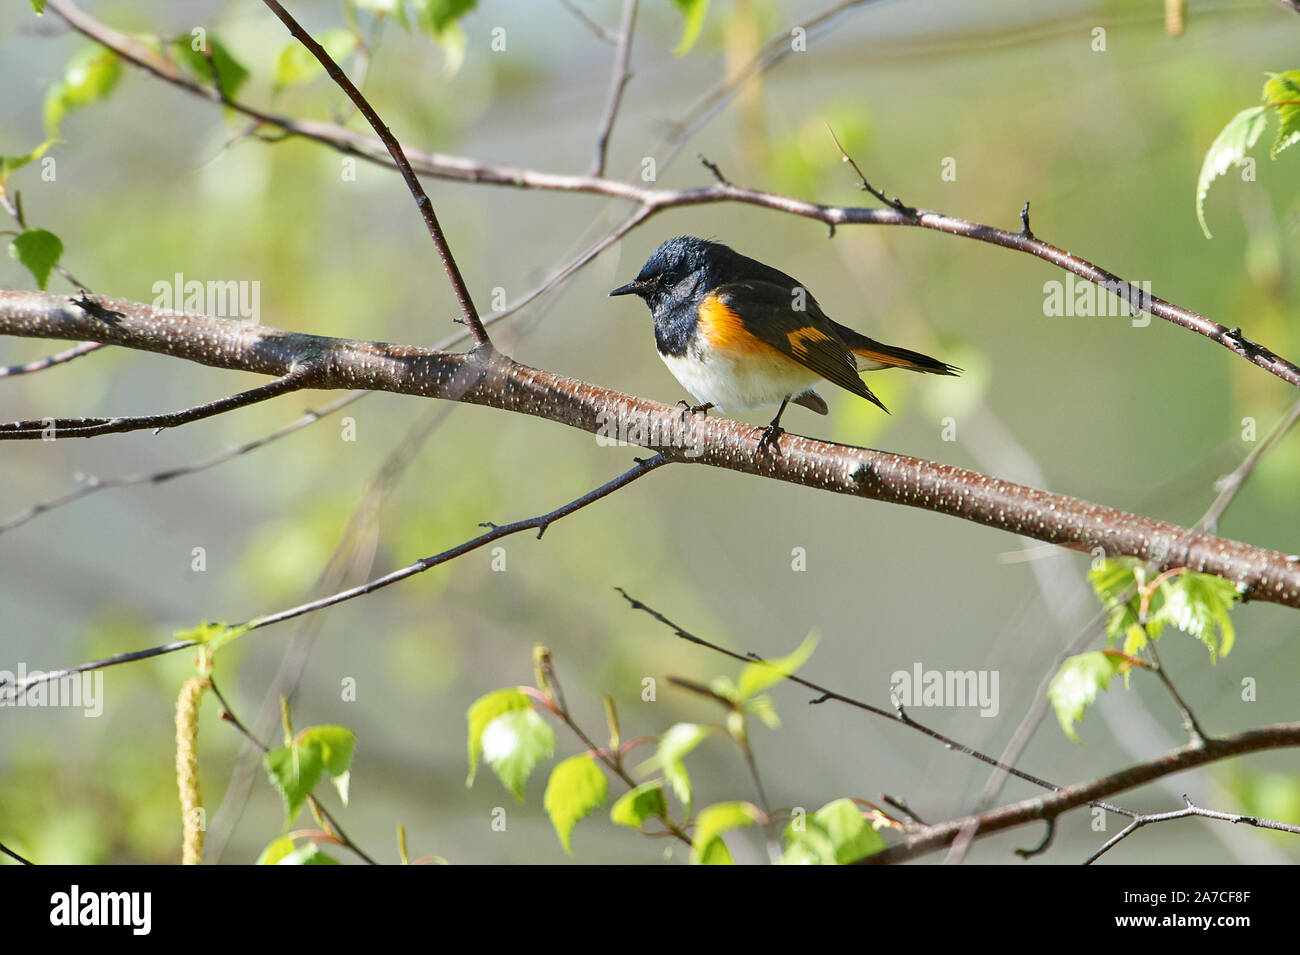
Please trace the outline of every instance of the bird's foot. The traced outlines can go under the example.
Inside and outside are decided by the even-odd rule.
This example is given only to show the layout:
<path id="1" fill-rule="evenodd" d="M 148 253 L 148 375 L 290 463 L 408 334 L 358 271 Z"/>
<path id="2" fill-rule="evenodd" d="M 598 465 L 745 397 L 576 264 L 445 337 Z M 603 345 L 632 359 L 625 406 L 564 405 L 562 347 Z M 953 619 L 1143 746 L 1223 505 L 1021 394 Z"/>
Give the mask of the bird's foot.
<path id="1" fill-rule="evenodd" d="M 761 455 L 766 449 L 770 449 L 774 453 L 779 453 L 779 448 L 776 443 L 778 438 L 786 432 L 778 423 L 773 422 L 764 427 L 757 448 L 757 454 Z"/>
<path id="2" fill-rule="evenodd" d="M 715 406 L 711 403 L 705 403 L 696 405 L 692 405 L 688 402 L 684 400 L 680 400 L 676 403 L 683 408 L 680 417 L 681 422 L 685 423 L 688 417 L 692 417 L 698 413 L 707 415 L 707 412 Z"/>

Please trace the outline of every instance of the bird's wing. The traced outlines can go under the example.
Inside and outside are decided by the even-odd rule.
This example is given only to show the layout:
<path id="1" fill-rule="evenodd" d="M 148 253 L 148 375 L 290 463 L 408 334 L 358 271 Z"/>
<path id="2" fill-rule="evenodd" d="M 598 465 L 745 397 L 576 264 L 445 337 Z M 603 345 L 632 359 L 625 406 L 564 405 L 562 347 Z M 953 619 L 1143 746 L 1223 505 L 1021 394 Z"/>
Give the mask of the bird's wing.
<path id="1" fill-rule="evenodd" d="M 853 354 L 811 295 L 802 290 L 759 280 L 740 280 L 719 286 L 706 296 L 698 307 L 699 331 L 711 345 L 723 351 L 756 353 L 770 348 L 833 383 L 871 401 L 887 411 L 859 376 Z"/>

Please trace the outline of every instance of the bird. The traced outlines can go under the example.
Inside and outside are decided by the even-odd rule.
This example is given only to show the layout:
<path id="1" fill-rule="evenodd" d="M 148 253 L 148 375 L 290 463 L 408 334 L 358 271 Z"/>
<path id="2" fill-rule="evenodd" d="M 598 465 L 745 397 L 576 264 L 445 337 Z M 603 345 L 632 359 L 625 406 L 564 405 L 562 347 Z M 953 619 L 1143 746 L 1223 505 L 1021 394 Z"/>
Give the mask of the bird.
<path id="1" fill-rule="evenodd" d="M 829 318 L 812 294 L 791 276 L 720 243 L 691 236 L 679 236 L 665 241 L 647 260 L 634 280 L 611 291 L 610 296 L 637 295 L 652 311 L 656 349 L 674 376 L 699 403 L 686 405 L 682 415 L 718 411 L 746 410 L 780 402 L 779 409 L 760 439 L 759 451 L 785 433 L 779 423 L 790 402 L 826 416 L 830 408 L 813 386 L 825 379 L 889 411 L 861 379 L 860 372 L 894 367 L 936 375 L 959 375 L 962 369 L 915 351 L 881 343 Z"/>

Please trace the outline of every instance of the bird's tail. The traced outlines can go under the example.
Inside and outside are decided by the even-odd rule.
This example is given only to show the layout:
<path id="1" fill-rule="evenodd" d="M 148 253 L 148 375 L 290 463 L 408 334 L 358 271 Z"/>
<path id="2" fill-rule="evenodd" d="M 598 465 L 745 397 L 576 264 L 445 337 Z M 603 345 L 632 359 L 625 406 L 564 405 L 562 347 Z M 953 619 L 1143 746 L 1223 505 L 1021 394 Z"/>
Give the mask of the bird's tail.
<path id="1" fill-rule="evenodd" d="M 962 369 L 918 352 L 882 343 L 840 325 L 837 330 L 857 359 L 860 370 L 872 370 L 890 367 L 897 367 L 921 373 L 944 375 L 959 375 Z"/>

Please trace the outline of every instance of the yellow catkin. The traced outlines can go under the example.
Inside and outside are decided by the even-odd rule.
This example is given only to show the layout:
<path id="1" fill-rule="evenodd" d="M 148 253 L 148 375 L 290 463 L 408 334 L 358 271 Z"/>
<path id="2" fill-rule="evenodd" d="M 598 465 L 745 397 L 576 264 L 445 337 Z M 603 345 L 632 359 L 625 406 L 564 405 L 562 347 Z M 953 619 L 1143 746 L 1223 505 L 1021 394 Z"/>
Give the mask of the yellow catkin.
<path id="1" fill-rule="evenodd" d="M 1170 37 L 1181 37 L 1185 27 L 1187 10 L 1187 0 L 1165 0 L 1165 19 L 1166 31 Z"/>
<path id="2" fill-rule="evenodd" d="M 183 826 L 182 863 L 186 865 L 201 865 L 205 831 L 204 815 L 200 792 L 197 751 L 199 706 L 203 692 L 211 684 L 206 677 L 194 677 L 182 686 L 177 702 L 176 717 L 176 769 Z"/>

